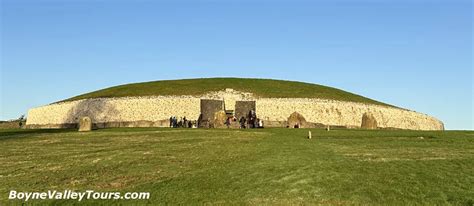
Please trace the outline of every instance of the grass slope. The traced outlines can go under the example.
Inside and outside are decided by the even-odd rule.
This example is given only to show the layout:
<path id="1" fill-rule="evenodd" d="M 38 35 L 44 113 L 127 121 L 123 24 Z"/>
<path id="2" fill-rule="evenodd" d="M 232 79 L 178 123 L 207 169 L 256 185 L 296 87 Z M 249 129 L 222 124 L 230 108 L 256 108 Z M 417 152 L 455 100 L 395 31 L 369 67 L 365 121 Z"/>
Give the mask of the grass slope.
<path id="1" fill-rule="evenodd" d="M 361 130 L 341 130 L 327 131 L 312 129 L 313 140 L 305 139 L 308 129 L 215 130 L 193 129 L 107 129 L 84 133 L 67 130 L 0 130 L 0 205 L 17 204 L 22 202 L 7 200 L 9 190 L 26 191 L 71 190 L 120 191 L 151 192 L 151 199 L 147 201 L 131 200 L 88 200 L 80 203 L 93 205 L 109 203 L 120 204 L 187 204 L 207 203 L 230 204 L 298 204 L 302 203 L 332 205 L 415 205 L 472 205 L 474 201 L 474 177 L 474 132 L 365 131 Z M 44 204 L 78 203 L 74 201 L 56 200 L 41 200 L 28 202 Z"/>
<path id="2" fill-rule="evenodd" d="M 81 95 L 65 100 L 67 101 L 91 98 L 108 97 L 146 96 L 161 95 L 200 95 L 209 92 L 222 90 L 228 88 L 232 88 L 236 90 L 253 93 L 259 97 L 290 98 L 317 98 L 346 101 L 360 102 L 365 103 L 385 105 L 386 104 L 358 95 L 334 88 L 320 85 L 300 82 L 263 79 L 227 78 L 206 78 L 202 79 L 195 79 L 173 80 L 159 81 L 121 85 Z"/>

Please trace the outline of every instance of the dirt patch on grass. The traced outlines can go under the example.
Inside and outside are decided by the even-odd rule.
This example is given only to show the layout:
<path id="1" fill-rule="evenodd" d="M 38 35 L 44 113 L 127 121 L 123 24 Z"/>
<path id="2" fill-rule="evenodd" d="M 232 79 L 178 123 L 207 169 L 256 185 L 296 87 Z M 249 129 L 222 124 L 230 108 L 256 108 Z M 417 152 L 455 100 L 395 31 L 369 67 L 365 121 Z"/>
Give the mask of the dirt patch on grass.
<path id="1" fill-rule="evenodd" d="M 374 156 L 372 157 L 362 156 L 358 156 L 360 157 L 356 157 L 358 161 L 371 162 L 383 162 L 402 161 L 423 161 L 442 160 L 447 160 L 448 158 L 444 157 L 432 157 L 414 158 L 408 158 L 390 157 L 378 157 Z M 449 158 L 450 159 L 455 159 L 453 158 Z"/>
<path id="2" fill-rule="evenodd" d="M 97 185 L 98 188 L 105 189 L 120 189 L 130 187 L 128 186 L 135 184 L 133 183 L 137 181 L 137 179 L 136 177 L 128 176 L 121 176 L 116 179 L 109 182 L 103 182 Z"/>

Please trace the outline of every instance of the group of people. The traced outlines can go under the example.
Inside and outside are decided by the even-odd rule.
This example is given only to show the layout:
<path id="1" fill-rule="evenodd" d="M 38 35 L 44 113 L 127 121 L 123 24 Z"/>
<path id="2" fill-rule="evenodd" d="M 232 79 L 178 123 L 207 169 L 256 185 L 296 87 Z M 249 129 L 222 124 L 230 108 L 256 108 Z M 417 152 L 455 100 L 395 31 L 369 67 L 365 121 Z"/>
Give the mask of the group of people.
<path id="1" fill-rule="evenodd" d="M 250 110 L 248 115 L 247 116 L 247 117 L 242 116 L 239 121 L 241 130 L 242 129 L 249 128 L 263 128 L 263 122 L 261 119 L 257 118 L 256 113 L 254 110 Z"/>
<path id="2" fill-rule="evenodd" d="M 263 128 L 263 120 L 262 120 L 258 118 L 253 119 L 251 118 L 242 117 L 238 120 L 234 117 L 228 117 L 225 123 L 225 124 L 229 129 L 233 123 L 238 121 L 239 127 L 240 129 L 253 128 Z"/>
<path id="3" fill-rule="evenodd" d="M 241 130 L 242 129 L 249 128 L 263 128 L 263 120 L 262 120 L 258 118 L 253 119 L 251 118 L 248 119 L 244 117 L 241 117 L 239 121 Z"/>
<path id="4" fill-rule="evenodd" d="M 195 128 L 196 126 L 195 122 L 191 121 L 186 119 L 186 117 L 181 117 L 178 121 L 178 118 L 174 116 L 171 116 L 169 119 L 169 124 L 170 128 Z"/>
<path id="5" fill-rule="evenodd" d="M 257 118 L 256 113 L 254 110 L 250 110 L 247 116 L 242 116 L 239 120 L 235 117 L 231 116 L 226 119 L 225 124 L 229 129 L 233 123 L 238 121 L 238 124 L 240 129 L 252 128 L 262 128 L 264 127 L 263 120 Z M 202 121 L 197 122 L 188 120 L 186 117 L 182 117 L 178 119 L 176 116 L 171 116 L 169 119 L 169 127 L 172 128 L 196 128 L 201 122 Z M 235 125 L 231 127 L 238 126 L 236 125 Z M 209 123 L 209 118 L 208 121 Z"/>

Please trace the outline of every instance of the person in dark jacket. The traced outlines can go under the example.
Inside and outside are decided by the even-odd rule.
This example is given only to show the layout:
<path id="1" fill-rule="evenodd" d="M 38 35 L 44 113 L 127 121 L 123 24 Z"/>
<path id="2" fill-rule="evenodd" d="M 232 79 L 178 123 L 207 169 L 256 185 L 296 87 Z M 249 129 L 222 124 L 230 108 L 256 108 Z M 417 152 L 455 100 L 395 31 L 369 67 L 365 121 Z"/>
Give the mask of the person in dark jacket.
<path id="1" fill-rule="evenodd" d="M 242 129 L 245 129 L 247 127 L 245 126 L 247 119 L 246 121 L 245 117 L 242 116 L 239 121 L 240 125 L 241 130 Z"/>

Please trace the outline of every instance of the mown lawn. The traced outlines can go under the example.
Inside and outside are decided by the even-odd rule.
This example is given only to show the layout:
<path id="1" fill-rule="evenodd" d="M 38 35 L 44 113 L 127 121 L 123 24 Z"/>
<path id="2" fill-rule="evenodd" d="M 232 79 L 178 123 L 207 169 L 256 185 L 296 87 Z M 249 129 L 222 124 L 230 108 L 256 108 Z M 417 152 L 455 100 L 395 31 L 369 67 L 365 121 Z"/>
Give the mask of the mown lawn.
<path id="1" fill-rule="evenodd" d="M 327 131 L 312 129 L 313 139 L 306 139 L 308 129 L 210 130 L 200 129 L 136 129 L 104 129 L 82 134 L 71 130 L 0 130 L 0 205 L 21 204 L 21 201 L 8 200 L 9 190 L 34 192 L 52 190 L 139 191 L 151 192 L 151 200 L 86 200 L 79 203 L 94 204 L 203 204 L 207 203 L 228 204 L 278 204 L 371 205 L 474 205 L 474 132 L 460 131 L 435 132 L 391 131 L 337 130 Z M 43 204 L 77 203 L 76 200 L 39 200 L 27 202 Z"/>

